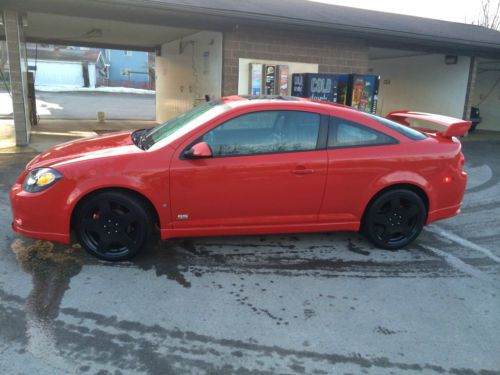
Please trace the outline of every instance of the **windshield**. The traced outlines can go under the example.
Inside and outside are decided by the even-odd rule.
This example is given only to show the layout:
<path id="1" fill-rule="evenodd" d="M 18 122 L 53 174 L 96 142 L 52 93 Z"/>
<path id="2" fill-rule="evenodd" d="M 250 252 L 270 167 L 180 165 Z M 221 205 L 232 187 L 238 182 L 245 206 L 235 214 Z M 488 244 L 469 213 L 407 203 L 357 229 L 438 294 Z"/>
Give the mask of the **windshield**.
<path id="1" fill-rule="evenodd" d="M 200 125 L 214 118 L 230 108 L 226 105 L 219 101 L 212 101 L 194 108 L 193 109 L 167 121 L 149 130 L 141 136 L 139 143 L 144 149 L 148 149 L 162 140 L 169 138 L 173 138 L 175 139 L 185 134 Z"/>

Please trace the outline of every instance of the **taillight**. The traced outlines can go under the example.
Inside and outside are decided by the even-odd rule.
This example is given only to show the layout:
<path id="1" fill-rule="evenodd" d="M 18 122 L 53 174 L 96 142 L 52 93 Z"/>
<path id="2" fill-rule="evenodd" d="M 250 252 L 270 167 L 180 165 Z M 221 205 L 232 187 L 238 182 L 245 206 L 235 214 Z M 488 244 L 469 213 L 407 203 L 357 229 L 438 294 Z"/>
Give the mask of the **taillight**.
<path id="1" fill-rule="evenodd" d="M 460 169 L 463 170 L 464 168 L 465 162 L 465 158 L 463 153 L 460 153 L 459 164 Z"/>

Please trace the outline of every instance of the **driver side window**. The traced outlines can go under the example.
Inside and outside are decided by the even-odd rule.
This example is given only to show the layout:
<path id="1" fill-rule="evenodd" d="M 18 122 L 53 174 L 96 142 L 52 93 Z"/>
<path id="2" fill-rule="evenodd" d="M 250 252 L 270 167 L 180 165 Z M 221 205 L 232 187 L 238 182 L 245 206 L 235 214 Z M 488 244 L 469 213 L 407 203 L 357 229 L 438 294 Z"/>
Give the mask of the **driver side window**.
<path id="1" fill-rule="evenodd" d="M 204 135 L 202 140 L 209 145 L 214 157 L 251 155 L 271 153 L 316 150 L 321 116 L 315 113 L 295 111 L 260 111 L 242 115 L 227 121 Z"/>

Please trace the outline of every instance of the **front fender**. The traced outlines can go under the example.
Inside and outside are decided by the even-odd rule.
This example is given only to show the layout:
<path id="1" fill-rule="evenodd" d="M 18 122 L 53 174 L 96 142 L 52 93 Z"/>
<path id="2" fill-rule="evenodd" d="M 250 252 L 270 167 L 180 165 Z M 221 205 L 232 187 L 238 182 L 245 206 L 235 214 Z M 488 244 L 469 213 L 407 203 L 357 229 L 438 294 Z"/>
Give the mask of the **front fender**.
<path id="1" fill-rule="evenodd" d="M 67 198 L 66 204 L 67 210 L 67 227 L 69 228 L 71 224 L 71 218 L 78 203 L 88 195 L 97 191 L 105 189 L 123 189 L 131 191 L 143 197 L 149 201 L 157 212 L 160 223 L 160 227 L 163 227 L 170 222 L 170 211 L 167 202 L 168 195 L 163 199 L 157 195 L 151 193 L 152 189 L 147 183 L 140 178 L 135 176 L 126 176 L 118 177 L 111 178 L 109 177 L 103 178 L 95 178 L 86 182 L 77 184 Z"/>

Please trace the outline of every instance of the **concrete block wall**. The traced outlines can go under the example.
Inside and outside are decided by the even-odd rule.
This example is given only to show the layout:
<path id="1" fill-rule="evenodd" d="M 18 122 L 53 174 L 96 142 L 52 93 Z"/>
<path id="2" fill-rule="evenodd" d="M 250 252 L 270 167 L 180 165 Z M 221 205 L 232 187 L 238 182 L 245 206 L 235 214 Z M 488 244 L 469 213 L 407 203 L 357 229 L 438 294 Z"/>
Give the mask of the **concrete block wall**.
<path id="1" fill-rule="evenodd" d="M 368 47 L 363 40 L 335 37 L 328 35 L 281 30 L 263 29 L 254 29 L 246 27 L 241 27 L 235 30 L 224 33 L 223 50 L 223 95 L 232 95 L 238 92 L 238 77 L 239 71 L 238 62 L 239 58 L 262 59 L 319 64 L 319 73 L 368 73 Z"/>

